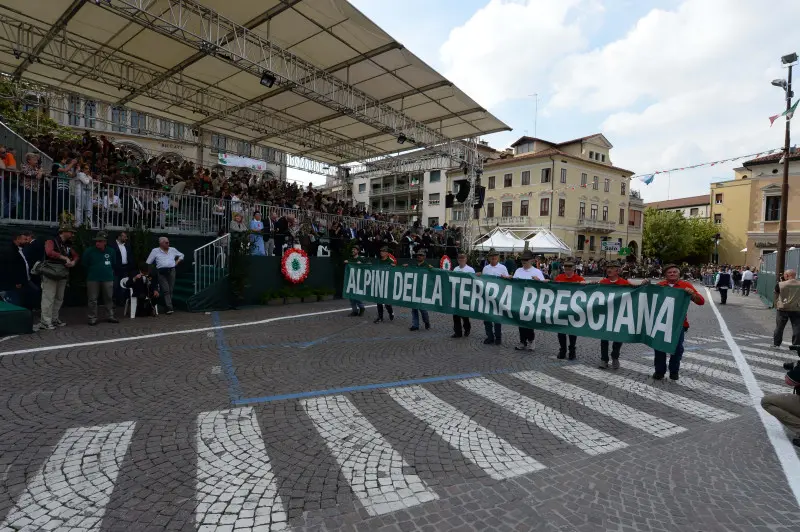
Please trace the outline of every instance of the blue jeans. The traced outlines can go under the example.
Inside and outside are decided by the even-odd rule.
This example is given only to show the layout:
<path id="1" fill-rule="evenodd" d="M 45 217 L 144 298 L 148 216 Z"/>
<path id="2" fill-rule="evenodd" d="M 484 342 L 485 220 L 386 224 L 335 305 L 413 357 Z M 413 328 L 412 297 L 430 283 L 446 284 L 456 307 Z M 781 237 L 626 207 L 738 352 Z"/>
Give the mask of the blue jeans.
<path id="1" fill-rule="evenodd" d="M 6 294 L 11 304 L 31 310 L 38 308 L 41 291 L 39 287 L 35 285 L 32 281 L 27 281 L 27 284 L 23 284 L 21 288 L 17 289 L 7 290 Z"/>
<path id="2" fill-rule="evenodd" d="M 667 353 L 662 351 L 655 351 L 655 356 L 654 360 L 655 372 L 664 375 L 668 368 L 670 373 L 678 373 L 682 356 L 684 352 L 684 338 L 686 329 L 682 328 L 680 334 L 675 352 L 670 357 L 669 362 L 669 366 L 667 369 Z"/>
<path id="3" fill-rule="evenodd" d="M 430 324 L 428 311 L 424 310 L 412 309 L 411 313 L 412 319 L 412 327 L 419 327 L 419 317 L 421 313 L 422 319 L 424 324 L 429 326 Z"/>
<path id="4" fill-rule="evenodd" d="M 363 302 L 354 299 L 350 299 L 351 306 L 353 313 L 358 313 L 360 309 L 364 309 L 365 308 Z"/>
<path id="5" fill-rule="evenodd" d="M 501 340 L 501 324 L 489 321 L 484 321 L 485 332 L 488 339 L 494 341 Z"/>

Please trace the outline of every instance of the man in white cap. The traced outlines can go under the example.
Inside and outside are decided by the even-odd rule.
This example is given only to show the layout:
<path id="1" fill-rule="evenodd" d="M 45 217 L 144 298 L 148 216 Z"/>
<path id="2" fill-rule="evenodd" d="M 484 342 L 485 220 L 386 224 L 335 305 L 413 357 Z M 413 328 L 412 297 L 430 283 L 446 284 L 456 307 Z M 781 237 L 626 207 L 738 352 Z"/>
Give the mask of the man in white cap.
<path id="1" fill-rule="evenodd" d="M 502 264 L 499 263 L 499 253 L 492 247 L 488 253 L 488 262 L 483 268 L 479 275 L 491 276 L 505 278 L 510 278 L 507 268 Z M 488 321 L 484 321 L 485 332 L 487 337 L 483 343 L 488 345 L 490 344 L 501 345 L 502 341 L 502 331 L 501 324 Z"/>
<path id="2" fill-rule="evenodd" d="M 531 250 L 525 250 L 520 257 L 522 263 L 522 267 L 516 269 L 512 278 L 519 279 L 545 281 L 543 272 L 532 264 L 533 256 Z M 535 333 L 534 329 L 530 328 L 519 327 L 520 345 L 515 347 L 515 350 L 522 351 L 533 351 L 535 346 Z"/>
<path id="3" fill-rule="evenodd" d="M 453 314 L 454 334 L 450 337 L 453 338 L 468 337 L 471 330 L 471 325 L 469 317 L 457 315 Z M 470 273 L 474 274 L 476 270 L 467 264 L 467 255 L 461 252 L 457 257 L 458 265 L 452 270 L 455 272 Z"/>

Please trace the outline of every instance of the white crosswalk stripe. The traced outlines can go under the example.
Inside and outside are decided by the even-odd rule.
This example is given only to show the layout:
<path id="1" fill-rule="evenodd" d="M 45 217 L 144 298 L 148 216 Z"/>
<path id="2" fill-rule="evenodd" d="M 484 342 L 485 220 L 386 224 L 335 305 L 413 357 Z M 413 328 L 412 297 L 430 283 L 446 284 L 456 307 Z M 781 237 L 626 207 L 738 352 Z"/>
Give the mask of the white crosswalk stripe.
<path id="1" fill-rule="evenodd" d="M 789 357 L 794 356 L 794 353 L 789 351 L 783 351 L 785 352 L 763 349 L 747 346 L 739 346 L 741 350 L 746 351 L 751 353 L 755 353 L 772 357 L 780 361 L 785 361 L 789 359 Z"/>
<path id="2" fill-rule="evenodd" d="M 304 399 L 301 403 L 339 465 L 342 474 L 367 512 L 374 516 L 388 513 L 438 499 L 438 495 L 425 484 L 416 474 L 404 472 L 409 466 L 402 457 L 352 403 L 346 396 L 338 395 Z"/>
<path id="3" fill-rule="evenodd" d="M 651 400 L 713 422 L 718 422 L 734 418 L 738 415 L 677 394 L 669 392 L 659 387 L 655 387 L 650 384 L 611 374 L 606 371 L 596 369 L 581 365 L 574 365 L 564 369 L 592 379 L 604 382 L 610 385 Z"/>
<path id="4" fill-rule="evenodd" d="M 748 352 L 743 352 L 744 357 L 749 361 L 754 362 L 766 364 L 772 366 L 777 366 L 781 361 L 777 357 L 773 358 L 768 358 L 755 355 Z M 732 357 L 730 351 L 726 349 L 712 348 L 714 349 L 706 349 L 710 352 Z"/>
<path id="5" fill-rule="evenodd" d="M 397 403 L 419 419 L 425 422 L 443 439 L 496 480 L 500 480 L 543 469 L 545 466 L 527 455 L 489 430 L 474 422 L 465 414 L 419 385 L 407 387 L 390 388 L 386 391 Z M 457 381 L 462 385 L 467 381 Z"/>
<path id="6" fill-rule="evenodd" d="M 538 387 L 565 398 L 575 401 L 588 408 L 658 437 L 665 437 L 684 432 L 685 428 L 630 407 L 624 404 L 572 384 L 567 383 L 540 372 L 532 371 L 523 371 L 511 374 L 514 377 L 534 386 Z"/>
<path id="7" fill-rule="evenodd" d="M 679 381 L 675 384 L 688 388 L 700 391 L 706 394 L 711 395 L 746 406 L 752 405 L 752 400 L 748 394 L 729 389 L 712 383 L 687 377 L 682 372 Z M 625 361 L 624 368 L 643 374 L 651 374 L 653 371 L 653 367 L 629 361 Z M 690 363 L 682 363 L 680 368 L 690 370 L 699 368 L 704 369 Z"/>
<path id="8" fill-rule="evenodd" d="M 772 342 L 768 343 L 754 343 L 753 345 L 757 347 L 775 348 L 774 344 Z M 784 343 L 783 346 L 779 347 L 779 349 L 783 350 L 784 353 L 791 353 L 788 348 L 789 347 L 784 347 L 788 344 Z M 791 345 L 791 342 L 789 342 L 788 345 Z"/>
<path id="9" fill-rule="evenodd" d="M 518 416 L 561 439 L 578 447 L 588 454 L 595 455 L 604 453 L 627 447 L 625 443 L 609 435 L 575 419 L 491 380 L 483 378 L 476 378 L 456 382 L 461 386 L 503 407 Z"/>
<path id="10" fill-rule="evenodd" d="M 711 356 L 693 352 L 690 357 L 690 360 L 695 360 L 711 364 L 723 366 L 729 368 L 733 371 L 739 371 L 732 356 L 728 359 L 715 356 Z M 751 365 L 750 369 L 754 374 L 776 379 L 783 380 L 785 372 L 774 371 Z M 767 387 L 772 386 L 768 383 L 759 382 L 762 388 L 766 390 L 765 386 Z M 685 365 L 686 357 L 682 363 L 682 367 Z M 782 387 L 776 386 L 776 390 Z"/>
<path id="11" fill-rule="evenodd" d="M 92 531 L 100 529 L 106 506 L 111 496 L 122 461 L 127 451 L 135 426 L 134 421 L 99 426 L 71 428 L 66 431 L 39 472 L 30 481 L 14 507 L 0 525 L 0 531 L 8 530 L 30 532 L 46 530 L 71 530 Z"/>
<path id="12" fill-rule="evenodd" d="M 197 458 L 196 489 L 196 522 L 200 530 L 217 530 L 217 526 L 232 525 L 245 519 L 251 520 L 256 528 L 270 531 L 285 530 L 287 525 L 287 513 L 278 491 L 278 487 L 266 451 L 258 421 L 252 408 L 244 407 L 230 410 L 204 412 L 198 415 L 196 440 Z"/>

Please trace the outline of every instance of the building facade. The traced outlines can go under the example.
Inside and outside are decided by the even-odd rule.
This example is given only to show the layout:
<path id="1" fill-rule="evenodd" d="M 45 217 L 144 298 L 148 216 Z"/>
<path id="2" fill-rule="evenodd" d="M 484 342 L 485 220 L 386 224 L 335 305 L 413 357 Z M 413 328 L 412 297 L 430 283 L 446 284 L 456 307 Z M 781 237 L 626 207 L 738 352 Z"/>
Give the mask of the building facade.
<path id="1" fill-rule="evenodd" d="M 571 247 L 575 256 L 585 260 L 615 257 L 616 252 L 601 252 L 603 240 L 615 241 L 630 249 L 633 256 L 640 257 L 644 205 L 640 197 L 630 191 L 630 178 L 634 172 L 613 166 L 610 155 L 611 144 L 601 133 L 561 143 L 555 143 L 532 137 L 522 137 L 499 157 L 485 163 L 480 185 L 486 186 L 484 203 L 481 209 L 448 208 L 448 222 L 452 225 L 471 225 L 471 235 L 482 235 L 499 226 L 510 229 L 523 237 L 541 228 L 550 230 Z M 448 171 L 448 190 L 457 190 L 458 182 L 466 179 L 462 170 Z"/>
<path id="2" fill-rule="evenodd" d="M 710 219 L 711 215 L 711 206 L 709 196 L 705 195 L 697 196 L 668 200 L 646 203 L 644 207 L 664 211 L 679 212 L 686 218 L 691 218 Z"/>
<path id="3" fill-rule="evenodd" d="M 759 267 L 763 255 L 776 251 L 781 210 L 781 187 L 783 171 L 782 152 L 745 162 L 742 167 L 734 169 L 734 180 L 711 183 L 710 194 L 711 218 L 720 229 L 721 238 L 718 247 L 719 263 Z M 800 153 L 789 157 L 789 193 L 787 225 L 787 247 L 800 247 Z"/>

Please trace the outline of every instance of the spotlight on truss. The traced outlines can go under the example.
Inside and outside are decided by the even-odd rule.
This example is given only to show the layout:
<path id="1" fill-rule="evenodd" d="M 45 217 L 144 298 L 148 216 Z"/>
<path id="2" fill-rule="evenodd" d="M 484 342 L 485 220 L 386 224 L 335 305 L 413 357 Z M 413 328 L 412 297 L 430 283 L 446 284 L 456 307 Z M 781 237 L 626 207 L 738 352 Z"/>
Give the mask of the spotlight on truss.
<path id="1" fill-rule="evenodd" d="M 401 133 L 400 133 L 397 138 L 397 142 L 400 144 L 402 144 L 406 142 L 407 138 L 405 134 Z"/>
<path id="2" fill-rule="evenodd" d="M 260 80 L 260 84 L 268 88 L 272 88 L 276 81 L 275 75 L 270 72 L 265 70 L 262 75 Z"/>

